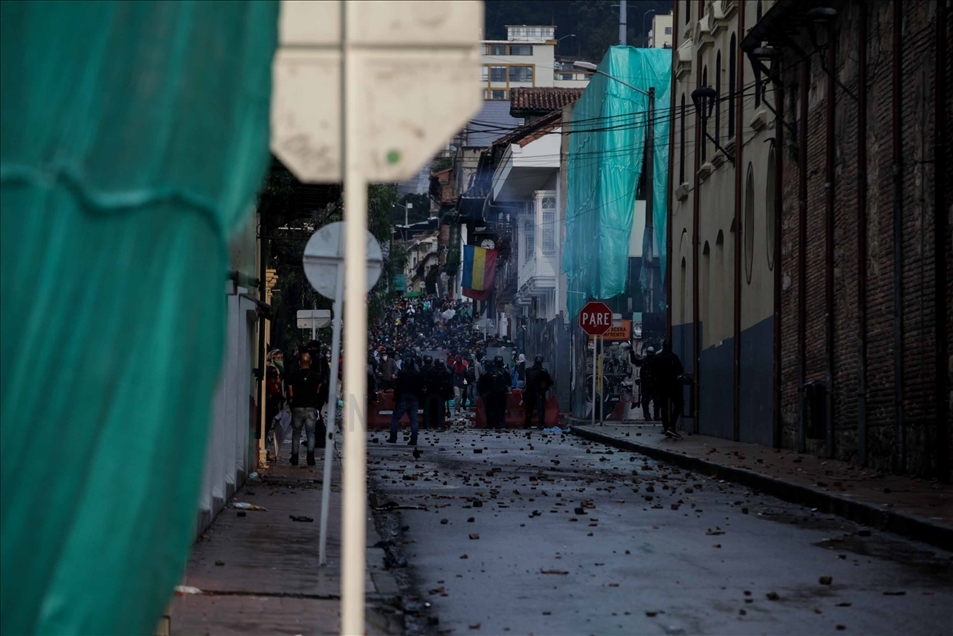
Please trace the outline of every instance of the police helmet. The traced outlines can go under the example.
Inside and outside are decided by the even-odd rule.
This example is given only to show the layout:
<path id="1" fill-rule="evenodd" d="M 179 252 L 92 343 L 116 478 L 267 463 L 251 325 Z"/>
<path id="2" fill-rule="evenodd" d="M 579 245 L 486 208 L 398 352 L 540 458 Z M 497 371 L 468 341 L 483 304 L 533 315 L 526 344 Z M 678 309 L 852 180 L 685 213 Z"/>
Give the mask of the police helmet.
<path id="1" fill-rule="evenodd" d="M 504 365 L 504 360 L 502 356 L 497 354 L 494 358 L 494 362 L 497 366 L 502 368 Z"/>
<path id="2" fill-rule="evenodd" d="M 433 364 L 433 357 L 430 355 L 427 355 L 423 356 L 423 364 L 425 365 L 429 365 Z"/>
<path id="3" fill-rule="evenodd" d="M 654 355 L 655 353 L 655 351 L 654 347 L 650 346 L 646 348 L 646 355 Z"/>
<path id="4" fill-rule="evenodd" d="M 414 357 L 409 355 L 408 355 L 403 358 L 403 369 L 408 370 L 414 367 Z"/>
<path id="5" fill-rule="evenodd" d="M 538 354 L 534 356 L 534 364 L 537 365 L 542 365 L 543 361 L 543 357 Z"/>

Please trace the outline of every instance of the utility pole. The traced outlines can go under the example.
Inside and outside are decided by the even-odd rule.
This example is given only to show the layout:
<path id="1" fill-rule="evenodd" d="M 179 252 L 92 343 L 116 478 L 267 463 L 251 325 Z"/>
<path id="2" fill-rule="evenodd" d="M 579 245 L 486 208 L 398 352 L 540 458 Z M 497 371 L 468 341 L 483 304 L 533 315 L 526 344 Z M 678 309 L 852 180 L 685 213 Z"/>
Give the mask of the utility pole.
<path id="1" fill-rule="evenodd" d="M 626 0 L 620 0 L 619 27 L 619 41 L 622 46 L 626 45 L 627 41 L 626 35 L 627 29 L 627 13 Z"/>

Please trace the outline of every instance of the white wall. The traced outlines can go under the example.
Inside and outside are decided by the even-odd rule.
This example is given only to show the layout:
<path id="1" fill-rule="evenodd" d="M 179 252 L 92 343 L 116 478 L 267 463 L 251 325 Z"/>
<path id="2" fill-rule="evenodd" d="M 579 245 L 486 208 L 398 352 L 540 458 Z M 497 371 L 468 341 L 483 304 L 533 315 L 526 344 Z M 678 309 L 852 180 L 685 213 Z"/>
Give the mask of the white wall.
<path id="1" fill-rule="evenodd" d="M 227 310 L 227 332 L 225 358 L 220 379 L 213 401 L 213 409 L 206 455 L 203 482 L 199 500 L 200 525 L 211 521 L 225 503 L 243 483 L 247 474 L 254 470 L 255 461 L 252 434 L 253 413 L 251 408 L 254 386 L 252 372 L 255 350 L 257 318 L 254 303 L 239 295 L 247 293 L 247 289 L 229 284 L 225 299 Z"/>

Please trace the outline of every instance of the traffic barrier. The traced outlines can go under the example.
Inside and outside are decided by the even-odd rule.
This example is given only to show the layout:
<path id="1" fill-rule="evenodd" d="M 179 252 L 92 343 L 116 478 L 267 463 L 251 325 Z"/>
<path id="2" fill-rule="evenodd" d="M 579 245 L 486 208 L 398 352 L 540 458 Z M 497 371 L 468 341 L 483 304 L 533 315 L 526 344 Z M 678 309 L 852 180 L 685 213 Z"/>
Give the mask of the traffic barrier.
<path id="1" fill-rule="evenodd" d="M 550 427 L 558 426 L 562 415 L 559 410 L 558 401 L 555 395 L 553 395 L 546 401 L 545 408 L 545 417 L 544 421 L 548 429 Z"/>
<path id="2" fill-rule="evenodd" d="M 396 404 L 393 395 L 393 390 L 377 391 L 378 400 L 369 405 L 369 411 L 367 420 L 369 430 L 388 430 Z M 398 427 L 403 428 L 410 426 L 409 416 L 406 414 L 399 420 Z M 423 413 L 422 408 L 418 408 L 418 425 L 422 427 L 423 417 Z"/>

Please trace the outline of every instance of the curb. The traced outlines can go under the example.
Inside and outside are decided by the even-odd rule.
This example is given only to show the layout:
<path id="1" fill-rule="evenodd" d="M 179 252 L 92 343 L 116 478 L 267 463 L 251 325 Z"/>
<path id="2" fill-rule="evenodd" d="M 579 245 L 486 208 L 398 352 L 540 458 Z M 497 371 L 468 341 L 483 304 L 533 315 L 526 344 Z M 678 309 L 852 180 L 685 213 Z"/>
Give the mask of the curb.
<path id="1" fill-rule="evenodd" d="M 734 482 L 791 503 L 807 506 L 829 514 L 837 515 L 862 524 L 908 537 L 948 551 L 953 544 L 953 527 L 916 516 L 851 499 L 831 493 L 764 475 L 748 469 L 726 466 L 700 458 L 637 443 L 574 425 L 570 425 L 570 431 L 576 436 L 625 450 L 636 452 L 698 473 Z"/>

